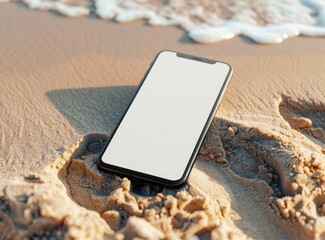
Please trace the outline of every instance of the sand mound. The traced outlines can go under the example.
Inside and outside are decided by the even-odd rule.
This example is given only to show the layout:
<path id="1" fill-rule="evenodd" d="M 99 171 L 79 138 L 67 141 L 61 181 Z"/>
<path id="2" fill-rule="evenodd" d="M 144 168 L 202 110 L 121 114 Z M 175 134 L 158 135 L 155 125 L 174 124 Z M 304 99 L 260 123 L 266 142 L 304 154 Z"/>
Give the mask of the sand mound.
<path id="1" fill-rule="evenodd" d="M 96 164 L 96 160 L 101 149 L 107 140 L 107 137 L 100 135 L 89 135 L 84 140 L 82 144 L 84 146 L 77 150 L 72 159 L 60 170 L 59 175 L 63 182 L 65 182 L 72 198 L 80 205 L 88 209 L 98 212 L 111 228 L 116 231 L 115 236 L 138 237 L 150 239 L 155 238 L 185 238 L 197 234 L 227 234 L 223 231 L 215 230 L 227 216 L 229 206 L 223 206 L 216 202 L 206 197 L 196 195 L 191 192 L 190 186 L 186 185 L 180 189 L 171 189 L 160 186 L 149 184 L 144 184 L 138 181 L 131 181 L 126 178 L 122 178 L 100 170 Z M 235 230 L 232 234 L 237 234 Z"/>
<path id="2" fill-rule="evenodd" d="M 38 239 L 48 239 L 52 238 L 57 239 L 61 239 L 67 236 L 78 239 L 93 238 L 100 238 L 105 234 L 113 233 L 104 220 L 99 217 L 98 213 L 84 210 L 73 203 L 64 192 L 49 185 L 31 184 L 21 184 L 19 185 L 12 185 L 5 187 L 0 197 L 0 217 L 1 221 L 0 226 L 1 233 L 0 235 L 1 239 L 25 239 L 29 238 Z"/>

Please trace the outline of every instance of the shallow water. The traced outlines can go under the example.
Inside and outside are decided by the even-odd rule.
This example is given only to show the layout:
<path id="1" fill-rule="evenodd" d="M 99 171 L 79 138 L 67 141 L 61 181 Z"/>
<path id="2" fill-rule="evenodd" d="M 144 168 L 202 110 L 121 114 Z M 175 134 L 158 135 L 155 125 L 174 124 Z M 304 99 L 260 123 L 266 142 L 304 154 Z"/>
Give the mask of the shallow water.
<path id="1" fill-rule="evenodd" d="M 235 36 L 239 35 L 247 37 L 257 43 L 268 44 L 274 44 L 283 42 L 286 38 L 302 35 L 312 37 L 316 37 L 325 36 L 325 1 L 319 0 L 291 0 L 247 1 L 231 1 L 221 0 L 215 1 L 193 0 L 148 1 L 144 0 L 95 0 L 94 2 L 85 0 L 81 1 L 67 0 L 22 0 L 29 8 L 39 10 L 51 10 L 68 17 L 79 17 L 88 15 L 94 13 L 99 17 L 105 19 L 113 19 L 119 22 L 126 22 L 138 20 L 145 20 L 149 25 L 160 26 L 174 25 L 179 26 L 187 32 L 190 38 L 199 43 L 212 43 L 233 38 Z M 0 0 L 0 2 L 4 2 L 8 0 Z"/>

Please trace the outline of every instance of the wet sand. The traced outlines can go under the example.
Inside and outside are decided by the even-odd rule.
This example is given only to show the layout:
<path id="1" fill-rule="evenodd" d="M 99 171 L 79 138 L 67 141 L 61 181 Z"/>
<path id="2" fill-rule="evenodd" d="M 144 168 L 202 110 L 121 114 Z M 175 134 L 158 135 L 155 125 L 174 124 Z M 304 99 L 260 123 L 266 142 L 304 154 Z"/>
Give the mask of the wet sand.
<path id="1" fill-rule="evenodd" d="M 16 3 L 3 3 L 0 7 L 0 72 L 1 156 L 0 231 L 4 239 L 38 236 L 50 236 L 78 238 L 125 238 L 137 237 L 151 239 L 198 236 L 202 238 L 304 239 L 324 238 L 325 226 L 325 131 L 325 71 L 325 56 L 324 39 L 300 37 L 288 40 L 279 45 L 257 45 L 245 38 L 238 38 L 212 45 L 197 44 L 188 39 L 182 30 L 174 27 L 151 27 L 139 22 L 120 24 L 91 17 L 87 18 L 69 19 L 50 12 L 31 11 Z M 118 122 L 155 54 L 164 48 L 228 62 L 234 67 L 234 75 L 196 162 L 187 184 L 179 190 L 141 184 L 100 171 L 95 164 L 96 156 Z"/>

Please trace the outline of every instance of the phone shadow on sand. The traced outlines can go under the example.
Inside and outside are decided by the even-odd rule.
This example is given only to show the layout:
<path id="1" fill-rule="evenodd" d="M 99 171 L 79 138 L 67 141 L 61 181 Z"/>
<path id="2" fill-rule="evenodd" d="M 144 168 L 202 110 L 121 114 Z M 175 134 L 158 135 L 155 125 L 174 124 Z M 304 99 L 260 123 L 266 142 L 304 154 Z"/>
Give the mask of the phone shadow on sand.
<path id="1" fill-rule="evenodd" d="M 68 121 L 74 128 L 78 132 L 82 135 L 95 132 L 111 134 L 114 129 L 123 115 L 135 94 L 137 87 L 135 86 L 113 86 L 111 87 L 85 88 L 65 89 L 50 91 L 46 93 L 46 95 L 57 109 Z"/>

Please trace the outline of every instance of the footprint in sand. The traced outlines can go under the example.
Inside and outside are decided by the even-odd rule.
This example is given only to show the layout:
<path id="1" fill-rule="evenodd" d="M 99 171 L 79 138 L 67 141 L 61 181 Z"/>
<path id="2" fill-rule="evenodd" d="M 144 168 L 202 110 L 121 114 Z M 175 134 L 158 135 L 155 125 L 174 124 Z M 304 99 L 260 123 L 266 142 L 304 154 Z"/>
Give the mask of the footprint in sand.
<path id="1" fill-rule="evenodd" d="M 269 155 L 268 153 L 272 149 L 279 149 L 279 142 L 268 137 L 257 129 L 251 128 L 251 129 L 240 126 L 236 126 L 223 120 L 216 120 L 213 123 L 200 152 L 203 155 L 211 159 L 215 159 L 216 162 L 224 164 L 230 167 L 230 169 L 238 175 L 242 177 L 259 181 L 265 181 L 272 189 L 275 196 L 279 197 L 286 194 L 282 192 L 283 187 L 281 187 L 278 171 L 281 171 L 280 167 L 275 158 Z M 289 195 L 290 191 L 283 190 Z"/>
<path id="2" fill-rule="evenodd" d="M 324 163 L 325 159 L 323 154 L 325 154 L 325 106 L 321 101 L 309 100 L 282 95 L 279 105 L 279 113 L 292 129 L 297 131 L 304 135 L 307 139 L 298 138 L 299 146 L 302 150 L 295 159 L 294 167 L 296 172 L 295 180 L 300 186 L 301 194 L 295 194 L 294 196 L 281 199 L 278 199 L 278 205 L 281 212 L 285 218 L 296 219 L 298 223 L 302 225 L 303 229 L 316 239 L 323 239 L 325 235 L 324 227 L 325 219 L 325 193 L 323 188 L 325 181 L 325 168 Z"/>
<path id="3" fill-rule="evenodd" d="M 228 167 L 239 176 L 258 181 L 264 181 L 270 185 L 274 193 L 270 203 L 276 214 L 290 222 L 310 238 L 319 239 L 323 239 L 325 232 L 324 226 L 325 218 L 325 194 L 324 190 L 325 174 L 324 155 L 319 152 L 315 152 L 317 148 L 309 148 L 310 144 L 303 139 L 295 139 L 291 133 L 285 135 L 285 131 L 252 127 L 250 128 L 222 120 L 217 120 L 213 124 L 209 132 L 200 152 L 206 157 L 221 163 Z M 280 103 L 280 111 L 289 122 L 292 127 L 302 132 L 312 140 L 318 144 L 325 144 L 324 137 L 324 122 L 325 113 L 323 105 L 314 103 L 302 106 L 297 103 L 287 99 L 290 104 Z"/>

